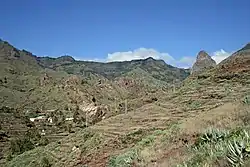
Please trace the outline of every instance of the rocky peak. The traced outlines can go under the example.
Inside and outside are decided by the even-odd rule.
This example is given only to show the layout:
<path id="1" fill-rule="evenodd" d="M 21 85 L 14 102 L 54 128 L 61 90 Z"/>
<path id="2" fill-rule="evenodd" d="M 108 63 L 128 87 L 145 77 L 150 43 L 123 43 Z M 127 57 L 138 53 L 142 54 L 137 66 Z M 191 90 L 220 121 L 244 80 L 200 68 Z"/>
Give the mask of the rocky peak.
<path id="1" fill-rule="evenodd" d="M 191 70 L 191 72 L 192 74 L 201 72 L 207 69 L 210 69 L 215 67 L 216 66 L 216 62 L 210 57 L 208 53 L 207 53 L 203 50 L 199 52 L 197 56 L 196 61 L 193 66 Z"/>
<path id="2" fill-rule="evenodd" d="M 203 50 L 199 52 L 197 56 L 197 61 L 203 61 L 205 59 L 210 59 L 211 57 L 207 54 L 209 53 L 207 53 Z"/>
<path id="3" fill-rule="evenodd" d="M 58 56 L 57 60 L 62 61 L 74 62 L 76 60 L 72 57 L 67 55 L 59 57 Z"/>
<path id="4" fill-rule="evenodd" d="M 142 60 L 143 65 L 144 64 L 151 65 L 157 64 L 158 65 L 163 65 L 161 66 L 167 65 L 168 66 L 165 62 L 164 60 L 160 59 L 154 59 L 153 57 L 149 57 L 147 58 Z"/>
<path id="5" fill-rule="evenodd" d="M 152 57 L 149 57 L 144 60 L 146 61 L 154 61 L 156 60 Z"/>

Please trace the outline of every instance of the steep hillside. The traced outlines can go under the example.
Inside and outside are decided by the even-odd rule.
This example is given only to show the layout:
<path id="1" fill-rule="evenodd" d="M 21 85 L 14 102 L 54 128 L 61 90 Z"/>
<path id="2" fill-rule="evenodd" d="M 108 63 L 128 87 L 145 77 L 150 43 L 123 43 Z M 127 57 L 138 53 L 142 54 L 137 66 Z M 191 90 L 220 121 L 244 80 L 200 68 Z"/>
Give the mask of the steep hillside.
<path id="1" fill-rule="evenodd" d="M 22 103 L 28 93 L 33 87 L 36 83 L 42 69 L 38 64 L 34 56 L 30 53 L 25 51 L 21 51 L 15 48 L 8 43 L 2 41 L 0 44 L 0 86 L 1 98 L 0 96 L 1 105 L 6 105 L 13 106 Z"/>
<path id="2" fill-rule="evenodd" d="M 38 57 L 27 51 L 17 49 L 7 42 L 1 40 L 0 45 L 0 107 L 5 108 L 6 106 L 13 107 L 12 113 L 1 113 L 1 125 L 3 125 L 3 132 L 1 135 L 7 135 L 0 147 L 0 159 L 1 163 L 38 146 L 41 138 L 41 134 L 47 133 L 41 139 L 46 140 L 46 144 L 60 139 L 85 127 L 87 122 L 93 124 L 101 120 L 126 112 L 130 112 L 144 105 L 152 103 L 158 100 L 160 95 L 172 88 L 172 84 L 178 83 L 188 76 L 188 71 L 167 65 L 164 61 L 149 59 L 124 62 L 102 63 L 78 61 L 69 56 L 64 56 L 56 58 L 44 57 Z M 36 117 L 41 115 L 45 117 L 31 126 L 36 128 L 35 132 L 30 132 L 30 118 Z M 23 135 L 16 133 L 9 135 L 14 131 L 20 131 Z M 66 119 L 74 117 L 74 121 L 65 121 Z M 93 117 L 87 119 L 87 114 Z M 54 122 L 49 122 L 49 117 Z M 12 129 L 6 129 L 9 125 Z M 26 140 L 31 140 L 31 143 Z"/>
<path id="3" fill-rule="evenodd" d="M 65 71 L 70 74 L 83 75 L 81 76 L 87 77 L 91 74 L 97 74 L 112 80 L 118 77 L 124 76 L 125 74 L 129 74 L 129 72 L 139 68 L 143 70 L 147 73 L 151 75 L 155 80 L 163 81 L 168 83 L 172 83 L 176 79 L 180 81 L 186 78 L 189 74 L 185 69 L 181 69 L 168 65 L 162 60 L 155 60 L 152 58 L 148 58 L 144 60 L 135 60 L 123 62 L 98 63 L 98 62 L 75 61 L 72 57 L 67 56 L 63 56 L 55 59 L 49 58 L 41 58 L 43 57 L 38 58 L 40 64 L 45 67 L 50 68 L 57 70 L 61 70 Z"/>
<path id="4" fill-rule="evenodd" d="M 130 85 L 130 88 L 134 86 L 146 95 L 146 90 L 155 89 L 169 86 L 175 82 L 180 82 L 188 76 L 188 72 L 185 70 L 170 66 L 163 61 L 150 58 L 143 60 L 137 60 L 125 62 L 119 62 L 105 63 L 78 61 L 69 56 L 64 56 L 56 58 L 44 57 L 37 57 L 24 50 L 19 50 L 10 45 L 9 43 L 2 41 L 0 44 L 0 55 L 1 61 L 0 72 L 1 76 L 0 80 L 1 88 L 1 105 L 3 106 L 7 105 L 17 107 L 17 105 L 21 104 L 28 107 L 49 109 L 54 108 L 61 108 L 63 104 L 68 104 L 74 96 L 83 96 L 77 101 L 91 101 L 93 96 L 97 96 L 98 101 L 105 104 L 112 103 L 114 100 L 107 100 L 116 98 L 118 99 L 141 97 L 141 94 L 134 94 L 134 89 L 127 89 L 127 86 L 123 87 L 116 84 L 115 80 L 123 80 L 124 78 L 128 78 L 133 81 L 133 86 Z M 71 84 L 71 88 L 77 90 L 76 93 L 67 87 L 66 81 L 74 75 L 77 77 L 79 82 Z"/>
<path id="5" fill-rule="evenodd" d="M 52 68 L 52 69 L 59 66 L 66 64 L 69 64 L 75 62 L 74 58 L 73 58 L 70 56 L 62 56 L 57 58 L 45 57 L 37 57 L 38 62 L 42 67 L 47 68 Z"/>
<path id="6" fill-rule="evenodd" d="M 226 59 L 221 62 L 218 67 L 218 70 L 222 72 L 248 72 L 248 71 L 250 68 L 250 44 L 248 43 L 247 45 L 238 51 L 233 54 L 233 55 Z"/>
<path id="7" fill-rule="evenodd" d="M 179 73 L 187 73 L 183 70 L 168 66 L 164 62 L 152 59 L 140 60 L 128 62 L 101 63 L 87 62 L 78 62 L 69 57 L 59 58 L 61 60 L 50 59 L 50 64 L 40 58 L 37 63 L 42 70 L 48 67 L 52 74 L 65 74 L 60 80 L 56 80 L 47 74 L 43 76 L 42 87 L 33 92 L 31 100 L 35 95 L 41 97 L 41 91 L 46 92 L 43 97 L 49 96 L 49 100 L 40 99 L 40 106 L 55 97 L 49 94 L 64 95 L 57 98 L 53 105 L 59 104 L 63 105 L 66 100 L 72 105 L 83 107 L 95 99 L 94 105 L 110 104 L 112 114 L 108 114 L 107 117 L 86 128 L 77 128 L 73 126 L 74 133 L 70 133 L 66 136 L 44 146 L 38 147 L 15 156 L 6 165 L 11 167 L 20 166 L 70 166 L 98 166 L 102 167 L 107 166 L 111 167 L 120 166 L 196 166 L 249 166 L 250 129 L 249 124 L 250 90 L 249 45 L 241 49 L 214 67 L 202 69 L 199 73 L 194 73 L 188 77 L 178 86 Z M 175 75 L 169 80 L 161 77 L 171 73 Z M 72 114 L 68 109 L 62 112 Z"/>
<path id="8" fill-rule="evenodd" d="M 182 86 L 171 91 L 167 92 L 157 92 L 156 97 L 159 99 L 152 103 L 148 103 L 128 113 L 123 113 L 104 120 L 90 127 L 69 136 L 55 143 L 52 143 L 44 147 L 40 147 L 18 156 L 8 163 L 8 166 L 35 166 L 47 164 L 54 166 L 108 166 L 112 167 L 117 166 L 197 166 L 233 166 L 244 162 L 245 166 L 249 165 L 248 151 L 249 137 L 249 112 L 250 78 L 248 66 L 243 63 L 245 70 L 230 71 L 230 73 L 220 73 L 221 68 L 220 64 L 215 68 L 204 71 L 197 75 L 192 75 L 185 80 Z M 130 80 L 122 80 L 118 83 L 126 83 L 131 84 Z M 207 131 L 207 128 L 219 128 L 215 130 Z M 234 58 L 235 54 L 227 59 L 227 61 Z M 244 142 L 243 147 L 236 144 Z M 228 66 L 232 66 L 233 62 L 229 61 Z M 237 67 L 242 68 L 239 63 Z M 136 71 L 142 72 L 140 68 Z M 234 150 L 238 148 L 238 153 Z"/>

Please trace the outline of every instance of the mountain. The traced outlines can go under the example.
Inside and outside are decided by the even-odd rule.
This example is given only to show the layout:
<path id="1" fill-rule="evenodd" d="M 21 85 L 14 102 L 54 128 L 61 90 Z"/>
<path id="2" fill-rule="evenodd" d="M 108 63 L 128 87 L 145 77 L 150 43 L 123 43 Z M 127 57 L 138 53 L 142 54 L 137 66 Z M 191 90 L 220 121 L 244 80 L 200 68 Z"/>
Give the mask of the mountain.
<path id="1" fill-rule="evenodd" d="M 197 60 L 191 70 L 193 75 L 189 75 L 189 69 L 181 69 L 168 65 L 164 61 L 151 58 L 121 62 L 100 63 L 96 62 L 78 61 L 69 56 L 62 56 L 57 58 L 41 57 L 36 56 L 24 50 L 18 50 L 3 40 L 0 45 L 0 70 L 1 74 L 0 89 L 1 98 L 0 119 L 2 127 L 0 125 L 0 166 L 3 161 L 7 167 L 24 166 L 54 166 L 58 167 L 67 166 L 101 166 L 176 166 L 180 165 L 199 166 L 232 166 L 228 158 L 235 160 L 235 150 L 227 146 L 233 143 L 245 143 L 249 146 L 250 121 L 249 117 L 250 91 L 249 44 L 232 55 L 217 65 L 205 51 L 198 52 Z M 28 118 L 45 115 L 45 121 L 30 122 Z M 241 152 L 247 167 L 250 161 L 244 148 Z M 234 165 L 239 163 L 233 161 Z"/>
<path id="2" fill-rule="evenodd" d="M 57 58 L 45 57 L 37 57 L 37 59 L 40 65 L 45 68 L 51 68 L 65 64 L 68 64 L 76 61 L 75 60 L 73 57 L 69 56 L 65 55 L 67 56 L 62 56 Z"/>
<path id="3" fill-rule="evenodd" d="M 84 122 L 86 113 L 104 112 L 106 118 L 117 115 L 125 111 L 132 111 L 144 105 L 157 101 L 160 94 L 167 90 L 172 89 L 172 85 L 179 83 L 186 78 L 189 74 L 187 70 L 174 67 L 165 63 L 164 61 L 151 58 L 121 62 L 113 62 L 105 63 L 82 61 L 76 61 L 72 56 L 62 56 L 57 58 L 45 57 L 39 57 L 25 50 L 19 50 L 6 41 L 0 41 L 0 108 L 11 108 L 11 114 L 3 112 L 0 120 L 4 125 L 3 130 L 8 134 L 16 130 L 18 131 L 20 126 L 24 135 L 28 130 L 29 122 L 29 118 L 40 114 L 45 115 L 47 119 L 53 115 L 57 121 L 65 118 L 74 116 L 78 120 L 83 122 L 75 122 L 69 125 L 66 121 L 51 124 L 47 123 L 38 124 L 38 133 L 45 129 L 50 142 L 54 141 L 53 135 L 58 135 L 66 131 L 66 127 L 71 126 L 75 129 L 82 127 Z M 12 135 L 5 142 L 3 151 L 11 145 L 11 140 L 19 136 L 17 135 Z M 7 158 L 6 155 L 2 156 L 2 151 L 0 151 L 0 158 Z M 34 143 L 29 143 L 31 148 L 35 147 Z M 7 128 L 12 124 L 15 125 L 12 129 Z M 16 117 L 11 115 L 22 115 Z"/>
<path id="4" fill-rule="evenodd" d="M 242 48 L 236 52 L 231 55 L 231 56 L 224 60 L 219 64 L 218 69 L 222 72 L 245 72 L 249 70 L 250 68 L 250 43 L 249 43 Z"/>
<path id="5" fill-rule="evenodd" d="M 27 51 L 23 50 L 22 51 L 15 48 L 8 43 L 3 41 L 0 45 L 1 65 L 0 72 L 1 70 L 1 93 L 6 96 L 1 96 L 2 100 L 2 105 L 16 106 L 18 104 L 25 104 L 24 101 L 32 101 L 32 105 L 37 104 L 35 108 L 40 108 L 42 104 L 44 108 L 60 106 L 61 107 L 60 103 L 66 103 L 68 95 L 60 96 L 67 91 L 59 89 L 60 85 L 65 85 L 65 81 L 72 75 L 76 75 L 80 80 L 92 83 L 97 83 L 102 80 L 104 84 L 113 85 L 113 81 L 122 79 L 123 78 L 128 78 L 131 80 L 135 80 L 137 85 L 142 88 L 146 85 L 154 87 L 157 82 L 160 87 L 170 85 L 176 80 L 181 81 L 187 77 L 189 73 L 182 69 L 181 69 L 168 65 L 163 61 L 150 58 L 143 60 L 136 60 L 124 62 L 118 62 L 104 63 L 80 61 L 75 61 L 71 56 L 64 56 L 56 58 L 44 57 L 37 57 Z M 101 92 L 105 94 L 103 91 L 97 91 L 100 88 L 94 88 L 91 84 L 92 88 L 88 85 L 92 96 L 100 96 Z M 84 91 L 88 86 L 79 84 L 74 86 Z M 117 93 L 116 89 L 112 89 L 115 98 Z M 46 85 L 41 86 L 41 82 L 46 82 Z M 50 77 L 44 78 L 45 74 Z M 50 101 L 47 104 L 44 100 Z M 4 83 L 6 78 L 8 83 Z M 50 103 L 53 101 L 57 101 L 54 103 Z M 124 91 L 126 95 L 127 90 Z M 96 91 L 100 93 L 93 93 Z"/>
<path id="6" fill-rule="evenodd" d="M 137 60 L 122 62 L 115 62 L 105 63 L 81 61 L 77 61 L 73 58 L 69 56 L 62 56 L 57 58 L 43 57 L 38 57 L 27 51 L 23 50 L 18 50 L 7 42 L 3 41 L 0 44 L 0 72 L 1 76 L 0 80 L 1 86 L 1 105 L 6 105 L 15 107 L 19 104 L 39 108 L 41 107 L 49 109 L 52 107 L 63 107 L 60 105 L 69 103 L 69 98 L 73 98 L 68 95 L 66 89 L 61 89 L 62 85 L 67 85 L 66 80 L 73 75 L 77 77 L 80 83 L 74 85 L 74 87 L 87 96 L 99 96 L 101 103 L 108 100 L 102 98 L 107 90 L 98 88 L 92 84 L 96 84 L 101 81 L 103 85 L 110 85 L 109 90 L 114 93 L 105 96 L 107 97 L 112 96 L 116 97 L 118 93 L 122 96 L 118 99 L 127 98 L 128 91 L 117 87 L 115 83 L 124 78 L 136 81 L 134 83 L 139 89 L 168 87 L 174 83 L 172 82 L 179 82 L 185 79 L 189 74 L 185 69 L 181 69 L 168 65 L 163 60 L 155 60 L 152 58 L 148 58 L 144 60 Z M 90 98 L 81 97 L 81 100 L 91 101 Z M 86 85 L 82 83 L 90 83 Z"/>
<path id="7" fill-rule="evenodd" d="M 69 135 L 47 145 L 38 147 L 15 156 L 7 163 L 6 167 L 25 166 L 33 167 L 40 166 L 51 166 L 60 167 L 67 166 L 72 167 L 91 166 L 108 167 L 121 166 L 217 166 L 240 166 L 243 162 L 245 166 L 249 166 L 250 162 L 249 154 L 245 146 L 249 146 L 250 122 L 249 116 L 250 96 L 250 70 L 247 65 L 248 64 L 248 46 L 240 50 L 215 67 L 204 69 L 197 74 L 188 76 L 182 83 L 180 87 L 172 87 L 172 89 L 156 89 L 152 90 L 152 85 L 158 88 L 167 82 L 154 77 L 143 68 L 142 62 L 154 67 L 155 62 L 159 67 L 162 62 L 151 59 L 145 60 L 140 60 L 138 66 L 127 73 L 112 75 L 109 79 L 102 74 L 93 70 L 93 65 L 90 73 L 96 78 L 102 78 L 101 82 L 109 82 L 113 86 L 117 85 L 117 90 L 121 91 L 121 97 L 125 97 L 123 93 L 126 92 L 126 97 L 132 97 L 132 100 L 127 98 L 125 103 L 120 103 L 116 106 L 123 108 L 127 103 L 132 109 L 127 112 L 123 112 L 110 116 L 91 126 L 85 128 L 73 129 L 75 133 L 70 133 Z M 70 75 L 72 78 L 66 83 L 77 84 L 77 79 L 80 75 Z M 55 68 L 55 72 L 64 71 L 63 68 Z M 227 71 L 222 65 L 232 68 Z M 116 104 L 116 98 L 109 101 Z M 75 62 L 71 63 L 71 65 L 76 68 Z M 107 86 L 102 85 L 106 92 Z M 233 70 L 233 64 L 238 68 Z M 138 61 L 126 62 L 130 64 Z M 107 70 L 105 75 L 110 76 Z M 70 64 L 65 64 L 62 66 L 67 66 Z M 96 89 L 99 87 L 95 87 L 91 89 Z M 80 68 L 85 65 L 81 64 Z M 143 87 L 137 85 L 143 85 Z"/>
<path id="8" fill-rule="evenodd" d="M 74 61 L 73 57 L 70 61 L 61 61 L 63 57 L 55 58 L 57 59 L 39 57 L 38 59 L 40 63 L 46 68 L 50 68 L 55 70 L 60 71 L 60 70 L 65 71 L 70 74 L 74 74 L 83 76 L 87 77 L 90 73 L 100 75 L 108 79 L 112 80 L 118 77 L 124 76 L 127 73 L 135 69 L 139 69 L 139 68 L 148 73 L 156 79 L 158 80 L 165 81 L 171 83 L 175 79 L 182 80 L 186 78 L 188 74 L 184 69 L 180 69 L 167 64 L 162 60 L 156 60 L 151 57 L 143 60 L 136 60 L 120 62 L 116 62 L 102 63 L 98 62 L 78 61 Z"/>
<path id="9" fill-rule="evenodd" d="M 216 62 L 204 51 L 200 51 L 197 56 L 196 61 L 192 67 L 191 73 L 193 74 L 196 73 L 196 74 L 208 69 L 214 68 L 216 66 Z"/>

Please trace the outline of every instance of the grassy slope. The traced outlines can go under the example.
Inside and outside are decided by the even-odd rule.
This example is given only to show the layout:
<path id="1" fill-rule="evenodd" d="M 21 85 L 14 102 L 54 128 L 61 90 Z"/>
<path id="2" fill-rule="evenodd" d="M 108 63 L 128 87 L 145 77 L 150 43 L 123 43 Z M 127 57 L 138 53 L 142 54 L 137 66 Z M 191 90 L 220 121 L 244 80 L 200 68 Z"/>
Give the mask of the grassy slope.
<path id="1" fill-rule="evenodd" d="M 94 96 L 98 104 L 107 104 L 111 112 L 106 115 L 109 116 L 116 115 L 124 111 L 125 99 L 128 103 L 128 112 L 145 104 L 152 103 L 158 92 L 157 88 L 161 88 L 174 78 L 183 79 L 188 74 L 183 70 L 171 67 L 160 61 L 150 60 L 143 60 L 121 63 L 111 63 L 77 62 L 70 57 L 66 56 L 55 59 L 51 58 L 47 58 L 41 59 L 24 50 L 18 50 L 6 42 L 1 41 L 0 46 L 0 102 L 0 106 L 9 106 L 17 108 L 21 115 L 25 115 L 27 110 L 32 112 L 42 110 L 58 109 L 63 110 L 67 107 L 74 108 L 84 102 L 91 103 Z M 57 134 L 65 129 L 58 130 L 57 127 L 53 128 L 39 125 L 39 130 L 46 128 L 54 132 L 47 137 L 52 137 L 60 134 Z M 117 82 L 124 78 L 130 78 L 134 84 L 129 87 L 124 86 L 122 82 L 120 86 Z M 48 78 L 41 83 L 41 79 L 47 74 Z M 67 111 L 68 116 L 74 114 Z M 2 115 L 4 119 L 8 117 L 6 115 Z M 12 123 L 7 121 L 6 126 Z M 10 139 L 18 137 L 14 135 Z M 157 69 L 150 69 L 146 67 L 155 68 Z M 162 78 L 167 78 L 167 80 L 162 80 Z M 24 120 L 27 118 L 21 118 Z M 7 143 L 5 146 L 9 146 Z"/>
<path id="2" fill-rule="evenodd" d="M 250 94 L 249 83 L 250 76 L 247 71 L 237 74 L 217 72 L 216 68 L 196 76 L 192 76 L 184 82 L 183 86 L 173 92 L 156 92 L 158 101 L 153 103 L 148 103 L 126 114 L 120 114 L 107 119 L 100 122 L 91 127 L 71 135 L 59 141 L 46 146 L 37 148 L 18 156 L 8 163 L 7 166 L 40 166 L 45 164 L 55 166 L 80 166 L 84 165 L 93 166 L 174 166 L 179 164 L 185 166 L 218 166 L 221 164 L 230 165 L 226 158 L 230 153 L 227 146 L 222 144 L 232 142 L 235 138 L 227 136 L 217 145 L 212 142 L 203 142 L 203 138 L 197 145 L 204 133 L 206 129 L 210 127 L 222 129 L 227 134 L 236 135 L 237 140 L 243 140 L 244 136 L 242 129 L 249 130 L 246 124 L 249 120 L 249 109 L 248 102 L 246 97 Z M 236 133 L 235 127 L 240 127 L 240 134 Z M 136 75 L 142 71 L 138 68 L 135 73 Z M 72 150 L 76 145 L 79 149 Z M 244 159 L 247 154 L 244 153 Z M 243 160 L 247 162 L 248 158 Z M 217 134 L 217 132 L 212 133 Z"/>
<path id="3" fill-rule="evenodd" d="M 233 128 L 236 126 L 244 126 L 242 118 L 246 116 L 241 117 L 235 116 L 235 110 L 244 114 L 246 108 L 240 104 L 242 99 L 250 93 L 248 80 L 250 77 L 247 73 L 243 73 L 241 78 L 222 79 L 220 74 L 212 75 L 204 79 L 205 74 L 188 79 L 185 83 L 183 87 L 170 94 L 164 94 L 156 103 L 147 104 L 136 110 L 127 114 L 121 114 L 98 123 L 87 130 L 94 134 L 94 139 L 90 136 L 87 140 L 81 140 L 82 135 L 86 134 L 86 131 L 79 132 L 71 136 L 60 141 L 60 146 L 56 143 L 52 143 L 46 147 L 33 150 L 22 155 L 10 162 L 9 166 L 15 166 L 15 162 L 20 162 L 25 166 L 32 161 L 23 158 L 26 156 L 33 156 L 32 160 L 37 158 L 36 154 L 43 152 L 52 153 L 60 156 L 56 159 L 49 155 L 45 156 L 49 159 L 52 166 L 69 166 L 87 164 L 90 166 L 104 166 L 108 164 L 111 166 L 128 165 L 150 166 L 157 164 L 160 166 L 169 166 L 176 165 L 183 162 L 189 163 L 196 163 L 195 156 L 201 156 L 194 152 L 190 152 L 186 144 L 191 145 L 199 138 L 198 134 L 203 132 L 209 127 L 226 128 Z M 217 159 L 212 159 L 196 160 L 201 164 L 209 164 L 213 165 Z M 71 150 L 75 145 L 79 146 L 80 152 L 72 152 Z M 56 153 L 57 148 L 62 151 Z M 72 163 L 72 156 L 75 159 Z M 173 155 L 177 159 L 172 159 Z M 90 149 L 85 148 L 90 147 Z"/>
<path id="4" fill-rule="evenodd" d="M 151 58 L 150 58 L 143 60 L 137 60 L 122 62 L 121 62 L 100 63 L 96 62 L 74 61 L 70 63 L 69 62 L 65 63 L 63 60 L 60 64 L 56 63 L 60 58 L 53 60 L 46 58 L 40 58 L 42 62 L 43 66 L 65 71 L 71 74 L 75 74 L 80 75 L 87 77 L 92 73 L 100 75 L 108 79 L 112 80 L 118 77 L 124 76 L 125 74 L 129 74 L 129 72 L 139 68 L 145 72 L 156 80 L 164 81 L 170 84 L 173 80 L 177 79 L 181 81 L 182 80 L 186 78 L 189 74 L 186 70 L 177 68 L 166 64 L 164 61 L 160 60 L 155 60 Z"/>
<path id="5" fill-rule="evenodd" d="M 180 81 L 184 79 L 189 74 L 185 70 L 176 68 L 165 64 L 163 61 L 150 59 L 121 62 L 104 63 L 75 61 L 71 56 L 64 56 L 57 58 L 39 58 L 26 51 L 21 51 L 15 48 L 6 42 L 0 42 L 0 80 L 0 91 L 2 95 L 0 98 L 1 106 L 8 106 L 19 107 L 19 105 L 29 108 L 41 108 L 45 109 L 60 108 L 60 109 L 66 105 L 72 105 L 71 101 L 76 96 L 82 96 L 78 98 L 79 102 L 82 100 L 87 102 L 91 101 L 92 97 L 97 97 L 98 102 L 111 105 L 115 98 L 119 102 L 125 99 L 133 99 L 139 97 L 145 96 L 146 92 L 171 84 L 176 79 Z M 136 81 L 134 85 L 128 89 L 122 85 L 117 85 L 114 81 L 125 77 L 128 77 Z M 79 83 L 68 84 L 66 81 L 73 75 L 77 75 Z M 40 79 L 46 74 L 48 74 L 49 78 L 44 85 L 40 85 Z M 71 85 L 71 89 L 62 88 L 62 86 L 66 86 Z M 138 92 L 142 92 L 142 94 L 134 94 L 135 90 Z M 77 92 L 71 91 L 77 89 Z"/>

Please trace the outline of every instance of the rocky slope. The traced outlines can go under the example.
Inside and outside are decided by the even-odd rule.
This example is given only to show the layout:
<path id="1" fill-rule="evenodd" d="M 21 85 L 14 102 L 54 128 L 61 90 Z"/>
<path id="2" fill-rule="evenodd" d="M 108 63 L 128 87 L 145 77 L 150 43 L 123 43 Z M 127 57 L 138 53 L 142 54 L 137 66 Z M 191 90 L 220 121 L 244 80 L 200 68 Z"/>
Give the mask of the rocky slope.
<path id="1" fill-rule="evenodd" d="M 43 57 L 38 57 L 27 51 L 17 49 L 5 41 L 0 41 L 0 102 L 0 106 L 7 106 L 32 110 L 39 110 L 62 109 L 66 106 L 74 107 L 83 103 L 91 103 L 94 96 L 97 102 L 95 103 L 109 105 L 112 111 L 116 111 L 117 106 L 126 99 L 130 100 L 128 107 L 132 109 L 137 106 L 142 105 L 141 100 L 137 103 L 135 99 L 139 97 L 147 99 L 153 98 L 155 92 L 171 88 L 172 84 L 180 82 L 188 76 L 189 72 L 185 69 L 181 69 L 168 65 L 163 60 L 155 60 L 151 57 L 144 60 L 136 60 L 124 62 L 101 63 L 95 62 L 77 61 L 69 56 L 62 56 L 57 58 Z M 114 100 L 116 104 L 114 106 Z"/>
<path id="2" fill-rule="evenodd" d="M 39 133 L 45 131 L 49 141 L 54 141 L 62 138 L 73 132 L 85 127 L 84 123 L 93 124 L 106 118 L 126 112 L 130 112 L 143 105 L 151 103 L 157 100 L 156 96 L 165 89 L 171 86 L 174 81 L 179 82 L 186 78 L 189 74 L 186 70 L 167 65 L 164 61 L 156 60 L 149 58 L 144 60 L 140 60 L 124 62 L 102 63 L 78 61 L 69 56 L 64 56 L 56 58 L 42 57 L 38 57 L 27 51 L 17 49 L 6 41 L 0 41 L 0 108 L 6 106 L 13 107 L 13 114 L 20 114 L 23 116 L 18 118 L 6 113 L 1 114 L 1 121 L 4 125 L 3 129 L 9 137 L 4 142 L 0 147 L 0 156 L 1 162 L 11 157 L 8 156 L 12 140 L 17 141 L 17 137 L 23 138 L 22 136 L 16 135 L 9 135 L 13 131 L 21 129 L 23 134 L 30 129 L 27 126 L 30 117 L 36 117 L 40 114 L 45 115 L 45 121 L 35 123 Z M 36 147 L 35 143 L 29 143 L 23 147 L 31 148 Z M 73 118 L 74 122 L 65 122 L 65 118 Z M 5 129 L 9 126 L 11 126 L 15 125 L 13 129 Z M 47 121 L 48 118 L 53 119 L 52 123 Z M 25 138 L 21 141 L 27 142 Z M 85 119 L 88 114 L 88 120 Z"/>
<path id="3" fill-rule="evenodd" d="M 38 58 L 39 64 L 46 68 L 51 68 L 58 71 L 63 70 L 70 74 L 74 74 L 83 76 L 87 77 L 91 74 L 95 74 L 100 75 L 108 79 L 112 80 L 116 78 L 126 76 L 129 72 L 134 71 L 138 69 L 142 70 L 149 74 L 156 80 L 163 81 L 169 83 L 176 79 L 180 80 L 180 81 L 184 79 L 188 76 L 188 72 L 184 69 L 177 68 L 170 65 L 167 65 L 164 61 L 160 60 L 156 60 L 152 58 L 148 58 L 144 60 L 136 60 L 121 62 L 112 62 L 106 63 L 94 62 L 80 61 L 76 61 L 71 57 L 67 56 L 63 56 L 58 58 L 51 58 L 45 57 L 47 58 L 40 57 Z"/>
<path id="4" fill-rule="evenodd" d="M 218 69 L 220 69 L 221 72 L 244 72 L 248 71 L 250 68 L 250 43 L 249 43 L 243 47 L 243 48 L 236 52 L 231 56 L 224 60 L 219 64 Z"/>
<path id="5" fill-rule="evenodd" d="M 124 62 L 101 63 L 93 62 L 77 61 L 69 56 L 64 56 L 56 58 L 44 57 L 38 57 L 27 51 L 23 50 L 22 51 L 15 48 L 7 42 L 3 41 L 0 44 L 0 71 L 1 77 L 0 79 L 1 105 L 16 106 L 18 104 L 25 104 L 25 105 L 39 108 L 43 106 L 46 110 L 52 107 L 59 107 L 66 103 L 67 104 L 73 96 L 81 94 L 89 98 L 83 97 L 80 100 L 90 101 L 93 96 L 98 96 L 98 102 L 103 103 L 113 100 L 108 100 L 108 97 L 119 98 L 117 99 L 129 98 L 128 94 L 137 96 L 132 88 L 135 87 L 142 90 L 141 92 L 145 92 L 146 89 L 166 87 L 176 81 L 181 81 L 186 78 L 189 74 L 186 70 L 170 66 L 163 61 L 150 58 L 143 60 L 139 60 Z M 125 79 L 132 80 L 134 84 L 129 89 L 125 86 L 117 85 L 115 81 L 120 81 Z M 72 89 L 75 89 L 75 94 L 70 88 L 65 81 L 74 75 L 78 78 L 79 82 L 75 83 L 70 83 Z"/>
<path id="6" fill-rule="evenodd" d="M 40 58 L 32 56 L 29 61 L 16 59 L 9 59 L 17 56 L 10 51 L 4 51 L 3 62 L 10 63 L 30 63 L 34 65 L 27 66 L 33 73 L 26 72 L 20 67 L 21 74 L 27 76 L 27 83 L 32 76 L 37 79 L 31 86 L 27 85 L 31 93 L 14 89 L 16 87 L 5 83 L 17 76 L 14 72 L 9 78 L 6 72 L 6 65 L 2 71 L 7 77 L 3 77 L 1 88 L 5 88 L 29 98 L 25 104 L 21 97 L 19 101 L 27 106 L 42 106 L 48 109 L 54 106 L 64 107 L 65 111 L 61 109 L 50 113 L 50 117 L 60 119 L 59 115 L 69 114 L 80 121 L 86 119 L 86 114 L 98 113 L 98 119 L 94 119 L 88 123 L 96 122 L 90 127 L 73 128 L 73 132 L 62 139 L 60 137 L 48 145 L 35 148 L 22 154 L 12 157 L 11 161 L 7 162 L 7 166 L 57 166 L 86 166 L 174 166 L 180 163 L 194 159 L 203 164 L 214 166 L 218 159 L 199 157 L 205 150 L 199 151 L 198 157 L 190 153 L 186 145 L 192 145 L 199 140 L 198 135 L 209 126 L 226 127 L 241 125 L 236 112 L 242 111 L 236 104 L 249 103 L 247 97 L 250 93 L 250 82 L 248 54 L 249 44 L 218 65 L 214 66 L 214 61 L 204 52 L 200 52 L 197 57 L 197 61 L 193 67 L 195 74 L 187 77 L 179 88 L 170 87 L 173 81 L 182 81 L 187 74 L 185 70 L 166 65 L 164 62 L 155 60 L 151 58 L 136 61 L 107 63 L 79 62 L 68 56 L 55 59 L 47 58 Z M 57 130 L 54 134 L 59 135 L 65 124 L 60 123 Z M 42 125 L 50 130 L 49 126 L 57 127 L 51 124 L 48 126 Z M 225 66 L 229 68 L 229 72 L 220 72 L 226 70 Z M 6 93 L 4 100 L 8 100 L 8 93 Z M 162 85 L 169 85 L 166 89 Z M 50 133 L 49 138 L 54 137 Z"/>
<path id="7" fill-rule="evenodd" d="M 239 106 L 241 106 L 243 99 L 245 104 L 249 103 L 245 97 L 250 94 L 249 83 L 250 77 L 249 73 L 250 69 L 233 71 L 228 75 L 220 72 L 220 65 L 215 68 L 205 70 L 196 75 L 192 75 L 185 80 L 182 86 L 174 91 L 164 92 L 157 92 L 157 99 L 151 103 L 147 103 L 131 112 L 120 114 L 104 120 L 90 127 L 69 136 L 61 140 L 60 143 L 52 143 L 44 147 L 37 148 L 31 151 L 18 156 L 8 163 L 8 166 L 14 166 L 17 164 L 21 166 L 37 166 L 42 164 L 45 157 L 51 166 L 84 166 L 82 165 L 94 166 L 175 166 L 186 161 L 193 166 L 199 163 L 199 166 L 220 166 L 217 155 L 226 156 L 221 154 L 221 150 L 210 157 L 206 154 L 211 152 L 212 147 L 206 152 L 206 145 L 202 145 L 197 154 L 189 153 L 190 148 L 185 145 L 198 146 L 194 143 L 200 140 L 199 135 L 208 127 L 230 128 L 234 126 L 242 125 L 242 121 L 237 114 L 246 109 L 242 110 Z M 134 83 L 129 80 L 123 80 L 118 83 L 126 83 L 128 87 Z M 235 63 L 230 61 L 226 65 L 231 66 Z M 232 59 L 234 55 L 228 58 L 228 60 Z M 30 163 L 35 159 L 34 164 Z M 236 63 L 242 62 L 245 65 L 243 60 Z M 239 65 L 237 67 L 241 68 L 243 66 Z"/>

